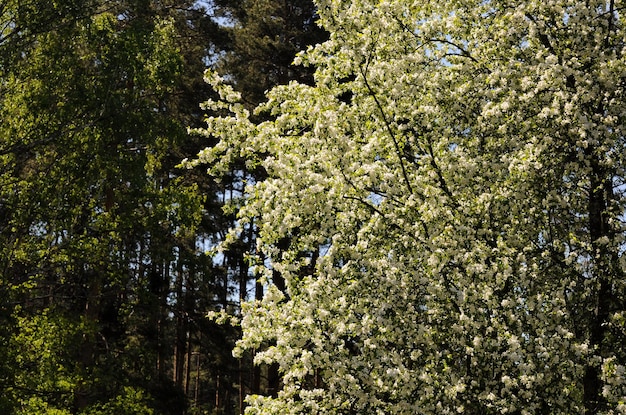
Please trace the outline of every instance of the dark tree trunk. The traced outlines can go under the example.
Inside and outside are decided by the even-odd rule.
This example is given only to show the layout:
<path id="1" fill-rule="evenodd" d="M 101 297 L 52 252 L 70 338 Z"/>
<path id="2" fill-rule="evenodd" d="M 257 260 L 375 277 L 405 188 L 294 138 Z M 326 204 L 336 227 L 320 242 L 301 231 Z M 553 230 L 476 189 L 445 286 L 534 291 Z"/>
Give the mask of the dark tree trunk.
<path id="1" fill-rule="evenodd" d="M 601 168 L 599 160 L 592 155 L 589 202 L 589 231 L 594 258 L 593 278 L 595 279 L 597 290 L 593 299 L 593 312 L 591 316 L 588 333 L 590 346 L 596 353 L 602 353 L 602 346 L 610 311 L 611 291 L 610 283 L 612 270 L 615 269 L 610 249 L 602 238 L 612 239 L 612 233 L 609 222 L 609 206 L 613 197 L 612 185 L 610 176 Z M 586 367 L 583 382 L 583 391 L 586 415 L 597 414 L 605 408 L 606 402 L 602 395 L 602 381 L 600 377 L 600 368 L 596 365 L 590 364 Z"/>

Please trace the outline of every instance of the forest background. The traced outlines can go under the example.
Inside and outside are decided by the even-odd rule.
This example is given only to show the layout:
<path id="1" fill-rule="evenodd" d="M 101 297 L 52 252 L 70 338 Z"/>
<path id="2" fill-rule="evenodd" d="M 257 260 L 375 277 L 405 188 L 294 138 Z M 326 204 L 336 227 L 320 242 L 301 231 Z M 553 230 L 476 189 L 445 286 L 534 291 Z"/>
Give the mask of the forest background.
<path id="1" fill-rule="evenodd" d="M 309 2 L 227 1 L 206 4 L 160 1 L 13 1 L 0 5 L 0 389 L 0 412 L 23 414 L 187 414 L 200 413 L 293 414 L 417 414 L 626 415 L 626 121 L 626 34 L 622 0 L 316 0 L 314 8 Z"/>
<path id="2" fill-rule="evenodd" d="M 187 132 L 188 127 L 201 127 L 206 112 L 198 105 L 215 94 L 203 79 L 207 66 L 230 78 L 252 109 L 272 86 L 292 80 L 311 81 L 311 70 L 291 66 L 297 51 L 324 40 L 327 34 L 315 25 L 314 9 L 310 1 L 219 1 L 209 4 L 190 1 L 108 0 L 8 0 L 0 3 L 0 412 L 4 414 L 240 414 L 244 395 L 277 388 L 275 371 L 252 367 L 252 352 L 236 360 L 231 354 L 240 329 L 216 324 L 205 317 L 210 310 L 227 310 L 237 315 L 241 301 L 263 293 L 255 284 L 245 256 L 255 249 L 254 226 L 220 255 L 210 253 L 234 225 L 237 201 L 246 180 L 256 174 L 237 164 L 218 182 L 205 174 L 205 168 L 178 169 L 181 159 L 194 156 L 210 142 Z"/>

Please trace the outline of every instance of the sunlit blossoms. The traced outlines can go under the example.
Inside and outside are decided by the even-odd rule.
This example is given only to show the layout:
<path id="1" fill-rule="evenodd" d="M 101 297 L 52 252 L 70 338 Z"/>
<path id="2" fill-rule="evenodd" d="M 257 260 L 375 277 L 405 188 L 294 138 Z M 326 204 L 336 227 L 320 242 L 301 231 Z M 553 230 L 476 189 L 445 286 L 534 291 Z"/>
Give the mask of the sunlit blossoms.
<path id="1" fill-rule="evenodd" d="M 207 106 L 232 115 L 209 117 L 205 134 L 220 138 L 220 143 L 198 155 L 217 174 L 234 157 L 265 168 L 268 179 L 250 186 L 240 222 L 254 221 L 260 227 L 259 259 L 269 289 L 263 301 L 249 303 L 243 312 L 241 349 L 258 349 L 257 361 L 279 364 L 283 385 L 276 397 L 249 396 L 248 414 L 626 414 L 626 279 L 624 275 L 624 206 L 626 47 L 621 1 L 369 1 L 319 0 L 320 23 L 332 33 L 329 41 L 303 53 L 297 63 L 317 66 L 315 86 L 294 83 L 271 90 L 252 122 L 229 87 L 213 76 L 211 81 L 225 100 Z M 279 275 L 287 283 L 284 292 L 271 284 Z"/>

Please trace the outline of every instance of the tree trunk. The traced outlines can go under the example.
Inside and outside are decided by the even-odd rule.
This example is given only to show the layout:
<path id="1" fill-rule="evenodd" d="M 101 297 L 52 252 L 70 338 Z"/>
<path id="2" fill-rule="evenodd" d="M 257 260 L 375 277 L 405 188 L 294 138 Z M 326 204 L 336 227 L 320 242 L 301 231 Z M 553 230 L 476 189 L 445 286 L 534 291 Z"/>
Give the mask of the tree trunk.
<path id="1" fill-rule="evenodd" d="M 610 241 L 613 235 L 610 228 L 608 207 L 613 196 L 611 179 L 602 169 L 598 160 L 592 155 L 592 170 L 590 180 L 589 209 L 589 230 L 594 258 L 593 276 L 596 281 L 597 289 L 594 299 L 594 310 L 591 316 L 588 335 L 591 349 L 598 354 L 602 354 L 602 345 L 605 335 L 605 328 L 609 318 L 611 291 L 610 283 L 612 270 L 615 269 L 610 249 L 601 239 L 607 237 Z M 585 415 L 598 414 L 606 406 L 606 402 L 602 395 L 602 385 L 599 366 L 590 363 L 586 368 L 583 380 L 583 391 L 585 406 Z"/>
<path id="2" fill-rule="evenodd" d="M 184 367 L 186 362 L 185 355 L 186 357 L 188 327 L 187 326 L 187 317 L 185 314 L 183 294 L 184 276 L 184 272 L 180 256 L 178 259 L 179 263 L 176 278 L 176 308 L 175 312 L 176 324 L 176 330 L 174 356 L 174 368 L 173 379 L 177 387 L 184 391 Z"/>
<path id="3" fill-rule="evenodd" d="M 94 367 L 96 348 L 96 329 L 100 313 L 101 303 L 100 299 L 102 288 L 101 275 L 97 272 L 91 272 L 87 271 L 86 279 L 88 284 L 87 295 L 85 302 L 83 315 L 85 323 L 85 329 L 83 333 L 81 348 L 78 356 L 80 371 L 83 377 L 77 386 L 74 398 L 74 408 L 78 414 L 90 404 L 90 399 L 89 370 Z"/>

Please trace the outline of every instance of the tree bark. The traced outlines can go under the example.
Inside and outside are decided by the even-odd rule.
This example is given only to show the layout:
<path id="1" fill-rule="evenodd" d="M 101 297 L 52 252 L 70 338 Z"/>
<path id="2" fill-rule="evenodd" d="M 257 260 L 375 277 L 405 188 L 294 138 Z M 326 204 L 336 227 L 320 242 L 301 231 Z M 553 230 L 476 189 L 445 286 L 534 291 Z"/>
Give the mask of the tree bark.
<path id="1" fill-rule="evenodd" d="M 596 157 L 592 156 L 592 169 L 590 177 L 589 212 L 589 231 L 594 258 L 593 277 L 596 281 L 597 291 L 594 297 L 593 313 L 590 317 L 590 323 L 588 332 L 590 347 L 597 354 L 602 354 L 602 344 L 604 339 L 610 311 L 610 300 L 611 296 L 610 277 L 611 271 L 614 267 L 610 249 L 602 239 L 606 237 L 611 241 L 612 233 L 610 226 L 608 207 L 613 196 L 611 179 L 601 167 Z M 598 414 L 607 404 L 602 394 L 602 382 L 600 376 L 600 368 L 596 365 L 591 363 L 586 366 L 583 382 L 583 393 L 585 405 L 585 415 Z"/>

